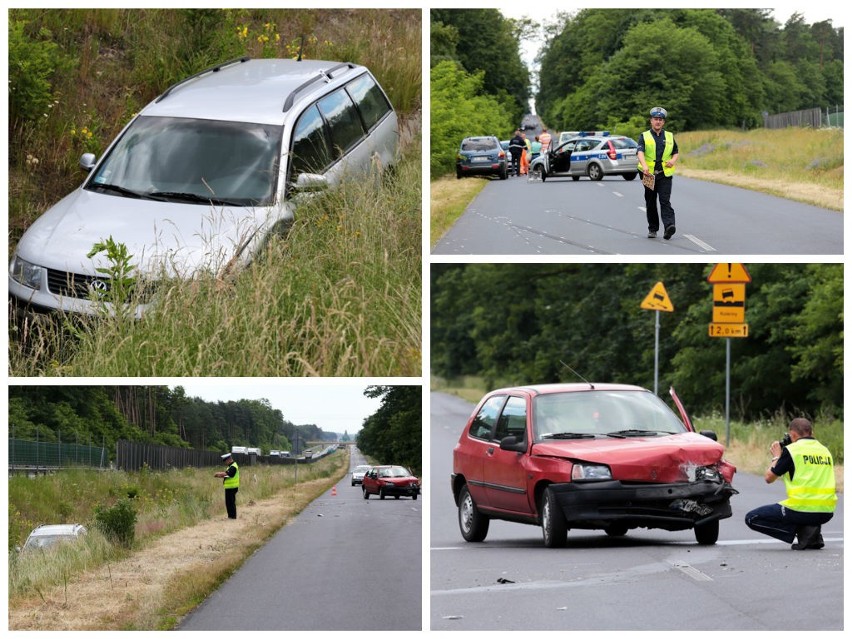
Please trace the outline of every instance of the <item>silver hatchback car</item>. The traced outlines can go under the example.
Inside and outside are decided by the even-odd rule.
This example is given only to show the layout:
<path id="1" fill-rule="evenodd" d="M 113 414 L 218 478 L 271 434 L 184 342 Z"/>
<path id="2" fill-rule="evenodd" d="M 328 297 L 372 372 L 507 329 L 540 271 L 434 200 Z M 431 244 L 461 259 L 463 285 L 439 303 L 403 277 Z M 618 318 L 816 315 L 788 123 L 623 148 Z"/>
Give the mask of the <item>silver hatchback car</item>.
<path id="1" fill-rule="evenodd" d="M 620 175 L 626 180 L 634 180 L 638 174 L 637 143 L 630 138 L 623 136 L 611 136 L 603 133 L 602 135 L 572 137 L 553 148 L 550 153 L 541 155 L 530 164 L 530 172 L 535 177 L 544 180 L 554 177 L 570 177 L 575 181 L 585 176 L 597 182 L 607 175 Z"/>
<path id="2" fill-rule="evenodd" d="M 89 152 L 80 158 L 80 166 L 89 173 L 83 184 L 37 219 L 22 236 L 10 261 L 9 291 L 18 308 L 39 311 L 60 310 L 94 315 L 110 289 L 107 258 L 92 249 L 109 238 L 133 256 L 133 276 L 142 282 L 168 277 L 184 278 L 250 263 L 272 234 L 283 232 L 292 224 L 295 203 L 351 176 L 389 167 L 396 162 L 399 133 L 398 119 L 389 99 L 367 68 L 356 64 L 314 60 L 258 59 L 240 58 L 205 70 L 173 85 L 138 113 L 98 160 Z M 151 300 L 145 298 L 132 310 L 139 318 Z"/>

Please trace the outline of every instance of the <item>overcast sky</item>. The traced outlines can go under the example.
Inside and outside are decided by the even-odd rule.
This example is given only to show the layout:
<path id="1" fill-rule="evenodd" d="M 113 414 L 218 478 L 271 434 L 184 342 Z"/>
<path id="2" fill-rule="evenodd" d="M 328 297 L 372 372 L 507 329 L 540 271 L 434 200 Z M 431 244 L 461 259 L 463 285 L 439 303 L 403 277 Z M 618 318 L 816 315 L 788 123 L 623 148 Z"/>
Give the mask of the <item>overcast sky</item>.
<path id="1" fill-rule="evenodd" d="M 209 402 L 238 401 L 242 399 L 268 399 L 272 407 L 281 411 L 284 419 L 296 424 L 315 424 L 325 431 L 351 434 L 360 430 L 364 419 L 374 413 L 380 406 L 381 400 L 365 397 L 363 393 L 369 384 L 362 380 L 296 379 L 249 379 L 238 378 L 218 379 L 193 378 L 169 386 L 183 385 L 187 396 L 200 398 Z"/>

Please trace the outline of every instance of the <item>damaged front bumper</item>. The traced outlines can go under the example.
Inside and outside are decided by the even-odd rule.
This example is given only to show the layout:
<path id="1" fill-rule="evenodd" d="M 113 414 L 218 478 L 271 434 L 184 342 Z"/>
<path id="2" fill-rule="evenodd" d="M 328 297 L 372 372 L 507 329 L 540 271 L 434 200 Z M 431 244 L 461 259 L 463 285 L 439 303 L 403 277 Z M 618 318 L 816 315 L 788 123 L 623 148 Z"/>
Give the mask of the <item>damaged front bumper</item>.
<path id="1" fill-rule="evenodd" d="M 672 531 L 688 529 L 731 516 L 730 495 L 738 493 L 728 482 L 704 481 L 662 484 L 631 484 L 613 481 L 554 484 L 550 486 L 563 513 L 569 528 L 586 528 L 591 529 L 606 528 L 614 524 L 628 528 L 657 528 Z"/>

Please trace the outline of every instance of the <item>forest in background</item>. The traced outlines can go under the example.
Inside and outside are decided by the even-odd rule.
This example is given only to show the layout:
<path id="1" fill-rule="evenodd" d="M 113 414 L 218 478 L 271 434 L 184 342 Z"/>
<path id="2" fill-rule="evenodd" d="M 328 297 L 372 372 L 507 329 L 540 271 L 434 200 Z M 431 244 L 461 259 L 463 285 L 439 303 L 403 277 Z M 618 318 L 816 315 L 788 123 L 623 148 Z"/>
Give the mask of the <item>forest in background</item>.
<path id="1" fill-rule="evenodd" d="M 440 378 L 480 377 L 488 389 L 508 385 L 582 381 L 569 367 L 590 381 L 626 383 L 654 388 L 655 313 L 639 306 L 658 281 L 663 282 L 675 312 L 660 312 L 659 385 L 661 396 L 672 384 L 694 416 L 724 413 L 726 340 L 708 337 L 708 327 L 712 320 L 712 286 L 706 281 L 712 267 L 704 264 L 635 264 L 433 264 L 431 271 L 431 372 Z M 843 416 L 843 264 L 746 264 L 752 280 L 746 287 L 745 314 L 749 329 L 748 338 L 731 339 L 731 410 L 741 419 L 756 419 L 793 412 L 830 419 Z"/>

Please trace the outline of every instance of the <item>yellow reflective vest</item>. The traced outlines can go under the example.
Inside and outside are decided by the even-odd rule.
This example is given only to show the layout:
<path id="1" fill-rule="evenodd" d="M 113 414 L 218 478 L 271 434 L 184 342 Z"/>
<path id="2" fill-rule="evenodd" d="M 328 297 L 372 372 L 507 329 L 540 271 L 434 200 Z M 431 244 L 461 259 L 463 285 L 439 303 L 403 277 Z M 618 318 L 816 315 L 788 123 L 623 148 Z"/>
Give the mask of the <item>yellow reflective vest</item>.
<path id="1" fill-rule="evenodd" d="M 832 457 L 827 448 L 814 439 L 804 438 L 788 445 L 787 449 L 793 459 L 795 467 L 794 476 L 791 480 L 788 472 L 784 477 L 788 498 L 779 503 L 793 510 L 804 512 L 834 512 L 837 499 L 835 489 L 835 476 Z"/>
<path id="2" fill-rule="evenodd" d="M 236 471 L 233 477 L 227 476 L 224 479 L 224 489 L 233 488 L 239 488 L 239 468 L 236 462 L 234 462 L 230 465 L 235 468 Z"/>
<path id="3" fill-rule="evenodd" d="M 650 130 L 643 132 L 645 150 L 644 151 L 646 163 L 653 174 L 658 167 L 654 167 L 657 155 L 655 138 Z M 674 145 L 674 137 L 672 133 L 664 130 L 665 141 L 665 145 L 662 158 L 662 169 L 666 177 L 670 177 L 674 174 L 675 170 L 674 166 L 668 167 L 665 163 L 672 158 Z M 642 171 L 641 164 L 637 164 L 638 170 Z"/>

